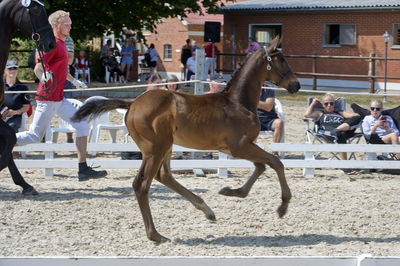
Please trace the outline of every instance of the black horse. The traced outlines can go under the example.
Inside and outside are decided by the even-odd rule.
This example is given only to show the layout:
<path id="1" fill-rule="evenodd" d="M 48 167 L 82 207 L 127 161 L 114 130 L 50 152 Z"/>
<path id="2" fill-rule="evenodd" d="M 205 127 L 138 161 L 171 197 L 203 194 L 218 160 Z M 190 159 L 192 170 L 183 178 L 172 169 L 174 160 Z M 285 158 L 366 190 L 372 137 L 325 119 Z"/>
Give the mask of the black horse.
<path id="1" fill-rule="evenodd" d="M 2 79 L 6 62 L 9 54 L 12 36 L 13 33 L 18 29 L 35 41 L 39 51 L 49 52 L 53 50 L 56 45 L 52 29 L 48 21 L 48 18 L 43 3 L 37 0 L 0 0 L 0 78 L 0 106 L 4 101 L 4 84 Z M 0 171 L 8 167 L 15 184 L 21 186 L 23 189 L 22 193 L 25 195 L 38 195 L 37 191 L 25 181 L 15 164 L 12 155 L 12 150 L 16 142 L 16 136 L 14 130 L 0 118 L 0 150 L 1 154 L 0 161 Z"/>

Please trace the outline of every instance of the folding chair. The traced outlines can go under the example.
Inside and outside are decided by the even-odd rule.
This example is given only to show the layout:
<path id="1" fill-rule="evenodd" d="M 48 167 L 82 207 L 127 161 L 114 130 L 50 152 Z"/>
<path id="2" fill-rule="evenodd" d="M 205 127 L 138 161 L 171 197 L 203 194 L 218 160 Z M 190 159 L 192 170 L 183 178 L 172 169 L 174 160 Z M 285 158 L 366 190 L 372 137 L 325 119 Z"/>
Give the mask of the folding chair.
<path id="1" fill-rule="evenodd" d="M 389 115 L 393 120 L 397 127 L 398 129 L 400 125 L 400 106 L 398 106 L 398 107 L 390 109 L 383 110 L 382 113 L 384 115 Z M 364 108 L 354 103 L 350 105 L 352 109 L 355 113 L 357 113 L 363 118 L 367 115 L 371 114 L 370 113 L 369 109 Z M 370 144 L 385 144 L 382 140 L 375 138 L 371 141 L 365 138 L 365 141 Z M 383 157 L 387 157 L 391 159 L 398 160 L 400 159 L 400 158 L 397 158 L 396 154 L 392 153 L 388 153 L 387 156 L 384 154 L 382 154 Z M 376 153 L 371 153 L 364 155 L 369 159 L 377 159 L 379 156 L 378 157 Z"/>
<path id="2" fill-rule="evenodd" d="M 306 143 L 312 143 L 310 144 L 318 143 L 322 144 L 327 143 L 337 143 L 337 137 L 329 131 L 327 131 L 321 128 L 318 122 L 311 118 L 304 118 L 303 120 L 306 124 Z M 342 97 L 338 97 L 340 98 L 335 99 L 334 112 L 342 112 L 346 110 L 346 100 Z M 348 144 L 352 143 L 353 144 L 358 144 L 363 136 L 363 132 L 354 132 L 353 136 L 347 139 L 346 142 Z M 361 121 L 356 125 L 351 126 L 350 130 L 355 131 L 361 128 Z M 317 104 L 314 110 L 319 110 L 323 111 L 323 107 L 322 104 Z M 334 158 L 339 159 L 338 154 L 331 152 L 332 156 L 330 159 Z M 308 105 L 310 105 L 314 98 L 310 97 L 308 99 Z M 355 160 L 355 153 L 351 153 L 349 159 L 354 158 Z M 316 155 L 317 157 L 320 153 Z"/>

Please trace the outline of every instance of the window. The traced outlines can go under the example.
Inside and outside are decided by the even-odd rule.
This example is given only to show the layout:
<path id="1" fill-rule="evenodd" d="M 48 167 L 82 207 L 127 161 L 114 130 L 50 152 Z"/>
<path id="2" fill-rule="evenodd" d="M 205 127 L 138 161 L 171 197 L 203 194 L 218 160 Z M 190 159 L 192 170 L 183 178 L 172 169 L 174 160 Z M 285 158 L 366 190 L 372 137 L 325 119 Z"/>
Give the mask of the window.
<path id="1" fill-rule="evenodd" d="M 400 48 L 400 23 L 394 23 L 392 27 L 393 31 L 392 35 L 393 37 L 393 41 L 392 45 L 398 47 L 396 48 Z"/>
<path id="2" fill-rule="evenodd" d="M 278 35 L 282 36 L 282 26 L 280 25 L 250 25 L 249 37 L 254 37 L 257 42 L 262 46 L 268 46 L 273 39 Z"/>
<path id="3" fill-rule="evenodd" d="M 170 61 L 172 60 L 172 45 L 168 44 L 165 44 L 164 47 L 164 56 L 163 60 Z"/>
<path id="4" fill-rule="evenodd" d="M 332 46 L 351 45 L 355 45 L 356 43 L 356 28 L 354 24 L 325 24 L 324 34 L 325 36 L 324 41 L 324 45 L 327 46 Z"/>

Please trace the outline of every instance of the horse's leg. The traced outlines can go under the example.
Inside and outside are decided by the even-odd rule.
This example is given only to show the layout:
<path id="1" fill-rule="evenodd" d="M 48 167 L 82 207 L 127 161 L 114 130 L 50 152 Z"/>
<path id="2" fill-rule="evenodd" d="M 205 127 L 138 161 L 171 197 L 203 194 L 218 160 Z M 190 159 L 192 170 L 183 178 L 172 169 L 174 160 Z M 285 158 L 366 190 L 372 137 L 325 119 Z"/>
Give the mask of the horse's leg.
<path id="1" fill-rule="evenodd" d="M 150 156 L 147 152 L 143 154 L 143 158 L 141 167 L 138 174 L 133 182 L 133 188 L 135 192 L 143 219 L 147 236 L 151 240 L 157 242 L 165 242 L 170 240 L 157 232 L 154 225 L 150 208 L 148 196 L 151 183 L 153 179 L 156 175 L 160 168 L 165 153 L 162 152 L 162 149 L 158 149 L 157 146 L 157 152 L 152 152 Z"/>
<path id="2" fill-rule="evenodd" d="M 228 187 L 223 188 L 219 193 L 223 195 L 229 196 L 246 197 L 253 185 L 257 179 L 265 169 L 265 164 L 268 164 L 277 173 L 281 188 L 281 194 L 282 202 L 280 206 L 277 211 L 280 217 L 282 217 L 286 214 L 288 205 L 291 198 L 291 192 L 286 180 L 284 171 L 284 167 L 282 163 L 279 158 L 265 151 L 253 143 L 250 143 L 246 145 L 241 145 L 240 149 L 231 150 L 233 156 L 239 158 L 245 159 L 251 161 L 255 164 L 255 169 L 253 173 L 243 186 L 237 189 L 232 189 Z"/>
<path id="3" fill-rule="evenodd" d="M 7 165 L 14 183 L 22 187 L 23 188 L 22 195 L 38 195 L 38 192 L 29 184 L 25 181 L 18 169 L 16 165 L 12 156 L 12 150 L 16 142 L 16 138 L 14 130 L 10 127 L 4 127 L 1 135 L 2 137 L 0 140 L 0 150 L 2 151 L 1 162 Z M 3 155 L 5 152 L 6 156 Z"/>
<path id="4" fill-rule="evenodd" d="M 16 143 L 16 137 L 14 129 L 13 129 L 1 119 L 0 120 L 0 142 L 1 148 L 0 167 L 0 171 L 7 167 L 11 158 L 12 158 L 12 150 Z"/>
<path id="5" fill-rule="evenodd" d="M 15 163 L 13 158 L 11 157 L 8 167 L 11 174 L 13 180 L 15 184 L 21 186 L 23 189 L 22 194 L 26 196 L 32 195 L 36 195 L 40 194 L 34 189 L 34 187 L 27 183 L 22 176 Z"/>
<path id="6" fill-rule="evenodd" d="M 211 209 L 204 201 L 202 198 L 196 195 L 187 189 L 174 179 L 171 172 L 170 165 L 170 156 L 163 161 L 161 168 L 156 177 L 158 181 L 174 191 L 182 196 L 193 204 L 195 208 L 201 210 L 205 214 L 206 218 L 212 221 L 216 220 L 214 212 Z"/>

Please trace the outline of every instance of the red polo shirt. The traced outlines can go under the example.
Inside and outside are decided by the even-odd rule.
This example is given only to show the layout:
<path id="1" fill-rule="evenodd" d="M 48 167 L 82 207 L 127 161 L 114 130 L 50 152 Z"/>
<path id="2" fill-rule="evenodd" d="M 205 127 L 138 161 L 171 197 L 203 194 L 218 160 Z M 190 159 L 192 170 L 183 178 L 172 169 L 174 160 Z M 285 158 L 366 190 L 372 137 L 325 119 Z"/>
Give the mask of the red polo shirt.
<path id="1" fill-rule="evenodd" d="M 52 52 L 48 53 L 44 53 L 43 58 L 45 69 L 45 71 L 53 71 L 53 81 L 48 81 L 46 86 L 49 86 L 49 91 L 47 91 L 44 83 L 40 82 L 38 86 L 37 93 L 39 96 L 34 97 L 36 100 L 45 101 L 60 101 L 63 99 L 64 89 L 68 71 L 68 55 L 65 43 L 64 41 L 56 37 L 56 48 Z"/>

